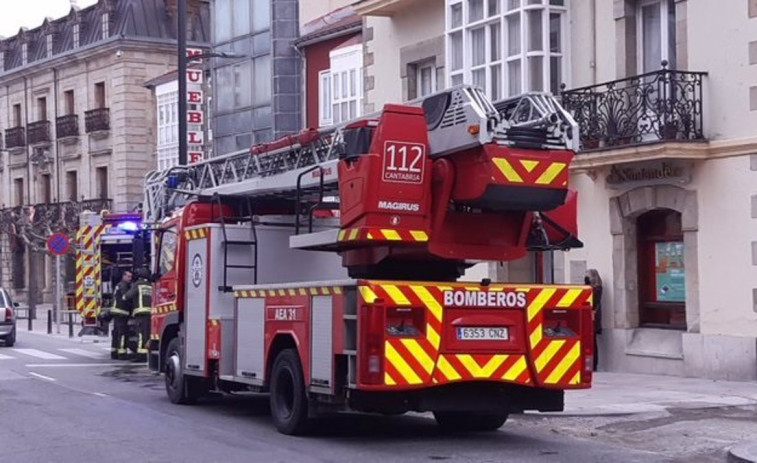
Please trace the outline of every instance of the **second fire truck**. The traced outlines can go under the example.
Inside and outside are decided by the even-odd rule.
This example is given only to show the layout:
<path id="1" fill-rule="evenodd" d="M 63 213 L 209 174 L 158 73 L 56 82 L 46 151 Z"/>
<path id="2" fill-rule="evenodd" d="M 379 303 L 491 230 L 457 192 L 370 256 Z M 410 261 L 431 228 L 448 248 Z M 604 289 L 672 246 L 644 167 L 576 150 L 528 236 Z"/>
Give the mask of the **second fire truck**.
<path id="1" fill-rule="evenodd" d="M 478 88 L 462 85 L 409 105 L 387 105 L 380 112 L 325 131 L 310 130 L 239 153 L 148 175 L 145 220 L 160 223 L 154 285 L 150 367 L 165 374 L 166 394 L 174 403 L 191 403 L 209 392 L 269 392 L 273 422 L 285 434 L 305 433 L 313 415 L 351 410 L 389 414 L 429 410 L 443 428 L 455 430 L 491 430 L 500 427 L 510 414 L 528 410 L 562 411 L 565 390 L 591 387 L 593 344 L 591 287 L 583 286 L 457 281 L 475 262 L 520 260 L 530 251 L 566 250 L 577 246 L 576 195 L 567 186 L 577 133 L 575 122 L 549 94 L 528 94 L 495 107 Z"/>

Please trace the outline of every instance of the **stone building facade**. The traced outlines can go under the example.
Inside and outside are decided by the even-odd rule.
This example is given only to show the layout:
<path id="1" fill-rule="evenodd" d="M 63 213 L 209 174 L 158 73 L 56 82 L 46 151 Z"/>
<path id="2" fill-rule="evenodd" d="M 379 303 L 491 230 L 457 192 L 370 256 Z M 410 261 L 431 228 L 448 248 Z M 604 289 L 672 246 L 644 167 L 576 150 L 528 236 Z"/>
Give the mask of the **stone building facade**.
<path id="1" fill-rule="evenodd" d="M 63 210 L 90 200 L 105 200 L 112 211 L 126 212 L 139 207 L 143 197 L 143 181 L 146 171 L 156 168 L 154 97 L 143 83 L 177 66 L 175 0 L 101 0 L 87 9 L 73 8 L 67 16 L 53 20 L 49 19 L 33 30 L 21 29 L 17 35 L 0 41 L 0 128 L 3 134 L 2 155 L 0 159 L 0 203 L 4 209 L 15 208 L 22 214 L 29 215 L 30 205 L 59 205 Z M 49 298 L 52 279 L 51 258 L 16 240 L 8 233 L 2 233 L 0 286 L 11 288 L 21 297 L 28 290 Z M 189 2 L 188 39 L 192 45 L 208 45 L 209 7 L 204 0 Z M 72 266 L 69 262 L 64 282 L 73 279 Z"/>

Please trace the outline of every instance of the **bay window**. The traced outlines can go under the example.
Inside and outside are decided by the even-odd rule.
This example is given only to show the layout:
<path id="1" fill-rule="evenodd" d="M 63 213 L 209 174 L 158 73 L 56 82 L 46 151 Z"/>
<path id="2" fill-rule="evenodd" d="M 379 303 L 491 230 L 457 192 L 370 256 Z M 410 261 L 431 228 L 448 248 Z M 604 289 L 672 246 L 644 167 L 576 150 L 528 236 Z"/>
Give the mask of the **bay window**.
<path id="1" fill-rule="evenodd" d="M 467 83 L 480 87 L 494 101 L 529 91 L 545 91 L 557 94 L 566 74 L 567 16 L 566 0 L 446 0 L 446 33 L 449 65 L 448 85 Z"/>

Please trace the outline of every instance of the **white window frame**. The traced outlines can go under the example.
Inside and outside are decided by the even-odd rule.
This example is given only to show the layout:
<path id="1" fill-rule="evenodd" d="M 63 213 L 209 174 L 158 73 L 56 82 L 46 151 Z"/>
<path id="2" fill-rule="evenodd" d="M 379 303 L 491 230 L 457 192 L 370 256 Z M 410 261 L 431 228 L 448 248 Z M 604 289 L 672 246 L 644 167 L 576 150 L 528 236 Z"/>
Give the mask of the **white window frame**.
<path id="1" fill-rule="evenodd" d="M 531 92 L 530 79 L 529 58 L 542 57 L 542 72 L 539 91 L 558 91 L 561 84 L 570 85 L 570 44 L 568 26 L 570 22 L 569 0 L 565 0 L 563 5 L 552 5 L 550 0 L 542 0 L 536 4 L 527 4 L 527 0 L 517 0 L 517 6 L 509 10 L 509 0 L 484 0 L 483 8 L 484 12 L 483 18 L 469 22 L 469 4 L 471 0 L 445 0 L 445 35 L 447 55 L 446 78 L 446 85 L 451 86 L 461 82 L 473 84 L 473 71 L 485 70 L 484 91 L 490 98 L 497 100 L 516 95 L 510 92 L 509 67 L 510 63 L 520 62 L 520 71 L 516 88 L 518 93 Z M 529 11 L 542 11 L 541 25 L 542 33 L 540 50 L 529 51 L 529 34 L 528 15 Z M 472 34 L 481 28 L 485 28 L 485 62 L 473 67 Z M 520 49 L 517 53 L 509 56 L 508 29 L 508 18 L 518 17 Z M 559 52 L 552 52 L 550 45 L 550 15 L 556 13 L 560 15 Z M 463 64 L 461 69 L 452 70 L 453 52 L 452 47 L 453 35 L 462 35 Z M 491 25 L 499 22 L 499 55 L 497 59 L 492 59 Z M 560 58 L 560 78 L 555 89 L 551 89 L 551 58 Z M 452 7 L 460 4 L 462 8 L 462 24 L 452 28 Z M 493 96 L 493 72 L 498 66 L 499 72 L 499 92 Z M 492 1 L 494 5 L 499 5 L 499 12 L 489 17 L 489 5 Z"/>
<path id="2" fill-rule="evenodd" d="M 80 23 L 79 25 L 78 23 L 73 25 L 72 35 L 73 47 L 74 48 L 79 48 L 80 46 Z"/>
<path id="3" fill-rule="evenodd" d="M 106 39 L 110 36 L 109 23 L 109 14 L 110 13 L 106 12 L 102 14 L 101 19 L 101 30 L 102 40 Z"/>
<path id="4" fill-rule="evenodd" d="M 431 95 L 437 91 L 437 71 L 434 61 L 420 62 L 416 66 L 416 98 L 422 98 Z M 431 74 L 431 87 L 429 93 L 423 93 L 423 83 L 422 74 L 423 70 L 429 70 Z"/>
<path id="5" fill-rule="evenodd" d="M 332 123 L 337 124 L 362 116 L 363 96 L 363 50 L 361 44 L 357 44 L 330 51 L 330 71 L 332 87 Z M 346 107 L 348 116 L 343 116 L 342 111 Z M 353 105 L 355 109 L 353 114 L 351 110 Z"/>
<path id="6" fill-rule="evenodd" d="M 329 69 L 318 72 L 318 101 L 319 107 L 318 111 L 319 115 L 319 126 L 328 126 L 333 123 L 332 114 L 332 107 L 333 101 L 331 96 L 332 92 L 331 71 Z"/>
<path id="7" fill-rule="evenodd" d="M 28 45 L 27 43 L 23 43 L 21 47 L 22 65 L 26 65 L 28 62 Z"/>
<path id="8" fill-rule="evenodd" d="M 662 68 L 661 64 L 662 60 L 668 61 L 670 64 L 669 68 L 675 67 L 675 63 L 671 63 L 670 51 L 671 39 L 674 46 L 676 30 L 670 30 L 668 19 L 670 12 L 670 2 L 667 0 L 643 0 L 638 2 L 636 7 L 637 47 L 637 68 L 640 74 L 647 72 L 651 72 Z M 661 56 L 661 62 L 656 64 L 656 68 L 651 70 L 644 70 L 644 60 L 645 56 L 644 41 L 643 8 L 656 4 L 660 9 L 661 28 L 660 32 Z M 663 41 L 667 46 L 662 46 Z"/>
<path id="9" fill-rule="evenodd" d="M 157 156 L 157 163 L 160 169 L 165 169 L 173 166 L 178 165 L 178 81 L 173 81 L 158 86 L 155 91 L 156 96 Z"/>
<path id="10" fill-rule="evenodd" d="M 53 34 L 49 34 L 45 37 L 46 41 L 46 57 L 50 59 L 53 55 Z"/>

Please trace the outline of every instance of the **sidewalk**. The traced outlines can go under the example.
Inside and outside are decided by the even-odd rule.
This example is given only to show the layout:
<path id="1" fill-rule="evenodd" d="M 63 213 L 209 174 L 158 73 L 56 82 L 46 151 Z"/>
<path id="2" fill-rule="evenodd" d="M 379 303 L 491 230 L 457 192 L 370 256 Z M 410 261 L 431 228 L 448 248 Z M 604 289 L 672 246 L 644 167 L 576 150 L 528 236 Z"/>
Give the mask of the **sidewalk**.
<path id="1" fill-rule="evenodd" d="M 69 327 L 69 320 L 67 314 L 61 314 L 60 327 L 60 332 L 58 332 L 58 326 L 53 318 L 51 326 L 52 333 L 48 333 L 48 312 L 53 310 L 52 304 L 38 304 L 36 308 L 36 318 L 32 320 L 32 330 L 29 332 L 29 320 L 25 318 L 23 319 L 17 319 L 17 332 L 23 334 L 24 333 L 39 334 L 74 340 L 81 343 L 82 339 L 78 335 L 82 328 L 80 317 L 74 317 L 71 331 Z M 110 337 L 104 337 L 86 336 L 86 340 L 93 340 L 97 339 L 99 343 L 109 342 Z"/>

